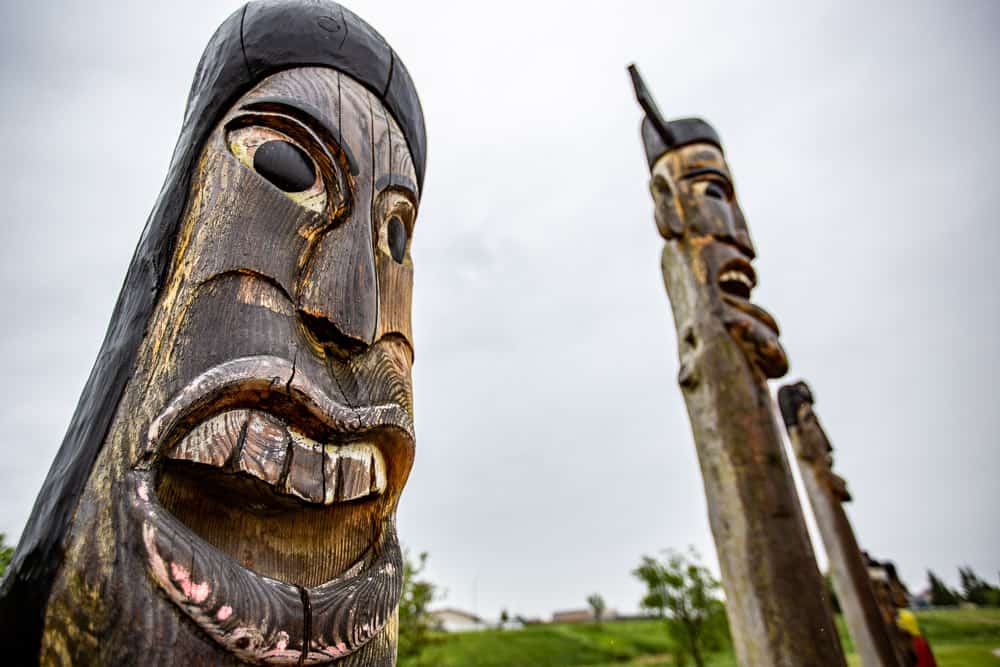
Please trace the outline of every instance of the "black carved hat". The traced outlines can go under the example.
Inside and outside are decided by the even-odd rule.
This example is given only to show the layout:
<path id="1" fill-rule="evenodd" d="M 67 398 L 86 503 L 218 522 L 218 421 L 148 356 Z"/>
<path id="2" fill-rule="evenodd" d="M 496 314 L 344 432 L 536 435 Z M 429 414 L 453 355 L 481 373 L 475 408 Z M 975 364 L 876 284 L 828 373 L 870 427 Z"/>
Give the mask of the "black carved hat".
<path id="1" fill-rule="evenodd" d="M 214 120 L 240 96 L 265 77 L 284 69 L 305 66 L 326 66 L 342 71 L 363 84 L 385 105 L 403 132 L 412 156 L 418 183 L 422 187 L 426 161 L 426 135 L 422 109 L 413 83 L 403 62 L 378 32 L 356 15 L 334 2 L 323 0 L 263 0 L 245 5 L 222 24 L 208 45 L 196 73 L 186 116 L 203 116 Z"/>
<path id="2" fill-rule="evenodd" d="M 643 120 L 641 128 L 643 144 L 645 148 L 648 163 L 651 168 L 660 157 L 667 152 L 688 144 L 697 143 L 710 143 L 722 149 L 721 141 L 717 133 L 711 125 L 699 118 L 686 118 L 666 122 L 665 126 L 669 132 L 668 140 L 664 138 L 663 134 L 650 119 L 647 115 Z"/>
<path id="3" fill-rule="evenodd" d="M 783 417 L 784 423 L 788 426 L 794 426 L 798 424 L 798 416 L 799 408 L 804 404 L 811 404 L 815 402 L 810 387 L 804 382 L 800 381 L 793 384 L 786 385 L 781 387 L 778 392 L 778 399 L 779 407 Z"/>
<path id="4" fill-rule="evenodd" d="M 638 101 L 645 113 L 641 128 L 642 138 L 647 157 L 648 164 L 651 169 L 656 161 L 667 152 L 685 145 L 695 143 L 710 143 L 722 150 L 721 140 L 712 126 L 700 118 L 688 118 L 666 121 L 655 103 L 635 65 L 629 65 L 628 69 Z"/>
<path id="5" fill-rule="evenodd" d="M 61 445 L 33 507 L 0 589 L 0 642 L 9 648 L 5 656 L 11 664 L 37 664 L 46 606 L 54 576 L 63 559 L 65 538 L 77 503 L 96 460 L 132 371 L 151 315 L 165 283 L 186 202 L 191 175 L 204 142 L 232 103 L 266 77 L 284 69 L 311 65 L 337 68 L 366 86 L 393 115 L 408 142 L 418 182 L 422 186 L 426 157 L 426 138 L 422 111 L 413 83 L 397 54 L 373 28 L 348 10 L 329 0 L 266 0 L 248 3 L 222 23 L 210 40 L 195 73 L 180 134 L 163 188 L 147 221 L 127 273 L 103 343 Z"/>

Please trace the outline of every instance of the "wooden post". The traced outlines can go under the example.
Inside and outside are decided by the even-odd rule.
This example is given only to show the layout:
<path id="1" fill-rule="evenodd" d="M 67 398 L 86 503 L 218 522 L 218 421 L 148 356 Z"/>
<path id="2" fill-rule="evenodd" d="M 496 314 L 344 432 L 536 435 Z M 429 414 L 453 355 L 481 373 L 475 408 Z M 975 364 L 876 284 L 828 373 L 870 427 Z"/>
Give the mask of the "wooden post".
<path id="1" fill-rule="evenodd" d="M 634 68 L 630 67 L 638 98 L 646 113 L 641 131 L 649 165 L 657 228 L 666 241 L 662 256 L 662 274 L 674 314 L 680 358 L 679 381 L 687 406 L 703 476 L 711 526 L 719 557 L 727 607 L 738 663 L 743 666 L 778 667 L 846 664 L 809 539 L 774 413 L 766 379 L 784 375 L 788 367 L 774 318 L 748 300 L 757 279 L 749 261 L 755 256 L 717 133 L 700 119 L 664 121 Z"/>
<path id="2" fill-rule="evenodd" d="M 887 630 L 897 662 L 900 666 L 908 666 L 912 664 L 913 637 L 899 626 L 899 611 L 908 608 L 908 591 L 898 576 L 895 566 L 891 561 L 879 561 L 866 552 L 861 553 L 866 566 L 870 584 L 880 617 Z"/>
<path id="3" fill-rule="evenodd" d="M 406 68 L 382 37 L 350 11 L 325 0 L 276 0 L 246 4 L 217 29 L 198 67 L 171 170 L 134 256 L 101 353 L 0 590 L 0 632 L 6 664 L 155 665 L 320 665 L 388 667 L 396 663 L 398 609 L 405 569 L 396 530 L 396 509 L 414 459 L 411 305 L 413 266 L 410 250 L 422 188 L 425 138 L 422 112 Z"/>
<path id="4" fill-rule="evenodd" d="M 778 401 L 786 428 L 798 461 L 804 484 L 825 546 L 833 577 L 833 583 L 850 633 L 863 666 L 895 667 L 899 665 L 889 629 L 883 619 L 869 579 L 869 572 L 842 503 L 852 500 L 845 481 L 832 471 L 832 447 L 813 410 L 814 400 L 810 388 L 803 382 L 780 387 Z"/>

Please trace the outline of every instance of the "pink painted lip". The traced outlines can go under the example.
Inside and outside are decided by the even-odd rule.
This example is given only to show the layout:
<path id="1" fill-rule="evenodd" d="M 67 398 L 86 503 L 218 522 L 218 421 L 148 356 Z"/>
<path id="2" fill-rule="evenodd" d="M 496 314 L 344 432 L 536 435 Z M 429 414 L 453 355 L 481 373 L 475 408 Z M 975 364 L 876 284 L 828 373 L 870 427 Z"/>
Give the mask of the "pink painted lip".
<path id="1" fill-rule="evenodd" d="M 279 581 L 251 571 L 197 536 L 160 505 L 153 490 L 155 472 L 132 470 L 127 477 L 127 491 L 132 518 L 140 528 L 149 576 L 160 589 L 213 640 L 242 660 L 259 665 L 321 665 L 353 653 L 379 635 L 394 612 L 401 593 L 403 564 L 393 520 L 388 518 L 374 544 L 359 561 L 336 579 L 309 589 Z M 309 646 L 303 657 L 303 646 Z M 310 637 L 304 636 L 308 626 Z"/>
<path id="2" fill-rule="evenodd" d="M 401 594 L 403 565 L 395 528 L 394 503 L 382 513 L 378 536 L 360 560 L 334 579 L 311 589 L 274 579 L 246 568 L 196 534 L 160 504 L 155 492 L 162 456 L 203 419 L 228 409 L 246 408 L 264 410 L 325 438 L 364 438 L 378 431 L 393 431 L 394 437 L 377 438 L 385 460 L 411 461 L 414 444 L 412 417 L 397 404 L 352 408 L 338 404 L 286 359 L 266 355 L 231 360 L 205 371 L 175 395 L 149 427 L 140 460 L 126 478 L 126 490 L 131 516 L 139 530 L 149 575 L 156 585 L 213 640 L 242 660 L 259 665 L 319 665 L 352 654 L 377 636 L 393 616 Z"/>

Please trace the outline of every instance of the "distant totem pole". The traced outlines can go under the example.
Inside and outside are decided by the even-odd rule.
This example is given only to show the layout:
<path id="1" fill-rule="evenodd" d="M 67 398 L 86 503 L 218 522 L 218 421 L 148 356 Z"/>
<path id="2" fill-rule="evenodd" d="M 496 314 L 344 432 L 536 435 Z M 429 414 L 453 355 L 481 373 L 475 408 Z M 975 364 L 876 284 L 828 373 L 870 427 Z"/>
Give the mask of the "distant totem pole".
<path id="1" fill-rule="evenodd" d="M 686 402 L 698 453 L 726 596 L 726 605 L 738 661 L 741 666 L 789 667 L 845 664 L 832 614 L 815 561 L 774 412 L 766 379 L 783 376 L 788 367 L 774 318 L 748 300 L 757 280 L 750 262 L 755 254 L 715 129 L 700 119 L 664 120 L 634 67 L 629 67 L 637 97 L 645 113 L 641 133 L 649 165 L 657 228 L 666 242 L 662 256 L 662 272 L 676 324 L 680 361 L 679 382 Z"/>
<path id="2" fill-rule="evenodd" d="M 833 472 L 832 447 L 813 409 L 814 400 L 810 388 L 803 382 L 782 386 L 778 393 L 778 400 L 783 419 L 798 460 L 803 481 L 823 540 L 833 576 L 833 583 L 850 633 L 862 665 L 893 667 L 900 665 L 894 643 L 895 635 L 894 624 L 887 624 L 870 580 L 868 568 L 842 503 L 851 501 L 845 480 Z"/>
<path id="3" fill-rule="evenodd" d="M 888 629 L 899 664 L 905 667 L 914 664 L 915 658 L 912 652 L 913 646 L 913 638 L 910 632 L 900 626 L 900 612 L 907 609 L 909 605 L 909 592 L 899 577 L 894 563 L 890 561 L 879 561 L 871 557 L 868 552 L 862 552 L 873 592 L 885 625 Z"/>
<path id="4" fill-rule="evenodd" d="M 105 340 L 59 453 L 45 481 L 0 592 L 0 627 L 6 664 L 153 665 L 395 665 L 403 560 L 396 533 L 396 507 L 414 459 L 410 245 L 425 171 L 425 132 L 421 107 L 406 68 L 382 37 L 358 17 L 329 0 L 274 0 L 245 5 L 218 28 L 198 66 L 169 174 L 134 255 Z"/>

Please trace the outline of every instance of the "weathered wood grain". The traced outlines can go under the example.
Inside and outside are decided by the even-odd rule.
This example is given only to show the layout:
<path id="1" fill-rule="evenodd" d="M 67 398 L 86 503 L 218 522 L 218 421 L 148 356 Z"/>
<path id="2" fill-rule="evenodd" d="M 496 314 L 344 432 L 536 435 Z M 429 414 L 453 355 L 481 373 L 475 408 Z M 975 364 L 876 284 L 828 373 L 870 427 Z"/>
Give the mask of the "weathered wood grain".
<path id="1" fill-rule="evenodd" d="M 338 76 L 342 144 L 356 159 L 349 180 L 352 192 L 350 215 L 317 241 L 301 274 L 298 289 L 298 307 L 311 318 L 312 328 L 321 342 L 340 345 L 371 344 L 374 338 L 377 315 L 377 279 L 375 274 L 371 206 L 374 181 L 372 112 L 367 89 L 347 77 Z"/>
<path id="2" fill-rule="evenodd" d="M 290 438 L 287 430 L 283 423 L 263 412 L 253 411 L 249 416 L 244 433 L 242 446 L 234 466 L 238 472 L 244 472 L 266 482 L 274 484 L 279 483 L 284 472 Z"/>
<path id="3" fill-rule="evenodd" d="M 347 501 L 366 496 L 370 493 L 374 466 L 370 451 L 364 448 L 344 447 L 338 452 L 337 475 L 337 492 L 336 496 L 338 500 Z"/>
<path id="4" fill-rule="evenodd" d="M 169 457 L 219 467 L 225 465 L 239 450 L 250 412 L 243 410 L 235 410 L 221 414 L 199 425 L 168 453 Z"/>
<path id="5" fill-rule="evenodd" d="M 376 218 L 382 221 L 375 258 L 379 282 L 379 316 L 377 334 L 380 338 L 390 334 L 399 334 L 412 346 L 413 337 L 411 321 L 412 303 L 413 269 L 412 262 L 408 255 L 404 257 L 404 262 L 397 262 L 392 256 L 387 239 L 387 224 L 394 217 L 398 218 L 406 228 L 411 229 L 415 211 L 405 196 L 397 192 L 390 191 L 382 194 L 376 205 Z"/>

